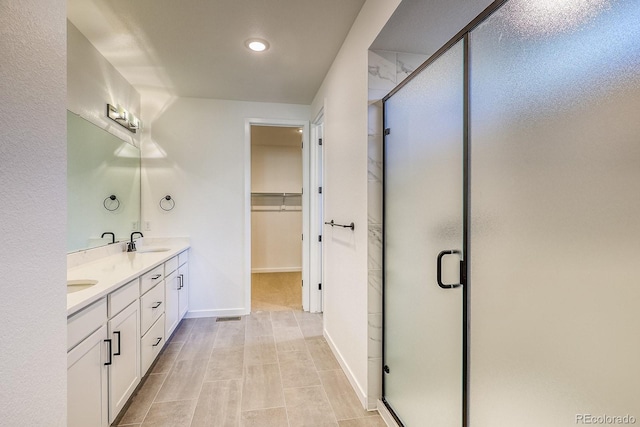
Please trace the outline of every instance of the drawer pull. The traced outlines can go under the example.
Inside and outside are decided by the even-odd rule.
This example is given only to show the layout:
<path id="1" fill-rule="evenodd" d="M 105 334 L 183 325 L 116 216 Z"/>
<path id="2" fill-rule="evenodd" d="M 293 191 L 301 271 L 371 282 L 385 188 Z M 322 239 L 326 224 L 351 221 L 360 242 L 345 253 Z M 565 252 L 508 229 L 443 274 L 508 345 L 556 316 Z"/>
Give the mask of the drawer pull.
<path id="1" fill-rule="evenodd" d="M 114 356 L 118 356 L 121 355 L 121 351 L 120 353 L 121 347 L 121 336 L 120 331 L 114 331 L 113 333 L 114 335 L 117 334 L 118 351 L 113 353 Z"/>
<path id="2" fill-rule="evenodd" d="M 157 274 L 153 276 L 152 275 L 151 280 L 155 280 L 159 279 L 162 275 L 163 274 Z"/>
<path id="3" fill-rule="evenodd" d="M 158 308 L 162 303 L 163 302 L 157 302 L 151 307 L 154 309 Z"/>
<path id="4" fill-rule="evenodd" d="M 184 286 L 184 279 L 183 274 L 180 274 L 178 277 L 178 278 L 180 282 L 178 289 L 179 290 L 181 290 Z"/>
<path id="5" fill-rule="evenodd" d="M 162 337 L 158 337 L 156 343 L 151 346 L 155 347 L 158 346 L 161 341 L 162 341 Z"/>
<path id="6" fill-rule="evenodd" d="M 103 364 L 107 366 L 112 364 L 112 340 L 110 339 L 105 339 L 104 342 L 108 344 L 108 349 L 107 353 L 109 357 L 109 360 Z"/>

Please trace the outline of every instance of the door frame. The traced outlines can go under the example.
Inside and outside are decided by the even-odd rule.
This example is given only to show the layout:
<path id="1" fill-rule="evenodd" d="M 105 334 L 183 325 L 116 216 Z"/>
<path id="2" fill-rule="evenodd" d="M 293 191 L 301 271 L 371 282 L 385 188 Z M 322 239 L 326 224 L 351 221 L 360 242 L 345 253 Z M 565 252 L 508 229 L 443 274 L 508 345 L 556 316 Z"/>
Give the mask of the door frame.
<path id="1" fill-rule="evenodd" d="M 310 215 L 309 202 L 310 185 L 309 178 L 309 170 L 310 166 L 309 157 L 309 121 L 300 120 L 284 119 L 245 118 L 245 139 L 244 143 L 245 155 L 244 167 L 245 171 L 244 182 L 244 241 L 244 277 L 245 311 L 248 315 L 251 311 L 251 251 L 252 247 L 251 230 L 251 125 L 282 127 L 298 127 L 303 129 L 302 138 L 302 164 L 303 168 L 302 209 L 303 220 L 302 225 L 303 236 L 309 236 Z M 302 305 L 304 311 L 309 311 L 309 286 L 310 282 L 309 271 L 309 247 L 310 239 L 302 238 Z"/>
<path id="2" fill-rule="evenodd" d="M 323 149 L 323 144 L 320 144 L 319 139 L 324 139 L 324 112 L 323 107 L 311 124 L 311 135 L 309 147 L 310 151 L 310 189 L 309 193 L 310 201 L 310 227 L 309 231 L 310 261 L 310 301 L 309 312 L 323 312 L 323 291 L 324 287 L 323 282 L 324 273 L 323 252 L 323 246 L 321 241 L 313 237 L 323 235 L 323 228 L 321 224 L 324 217 L 324 198 L 318 194 L 318 188 L 323 187 L 322 195 L 326 192 L 324 176 L 325 172 L 324 163 L 324 156 L 319 156 Z"/>

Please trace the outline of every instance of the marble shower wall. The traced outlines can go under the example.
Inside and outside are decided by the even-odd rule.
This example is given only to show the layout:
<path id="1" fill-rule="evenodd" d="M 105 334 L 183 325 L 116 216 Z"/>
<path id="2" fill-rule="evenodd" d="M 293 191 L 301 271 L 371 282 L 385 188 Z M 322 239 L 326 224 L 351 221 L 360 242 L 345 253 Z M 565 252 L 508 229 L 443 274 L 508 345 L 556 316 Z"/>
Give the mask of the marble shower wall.
<path id="1" fill-rule="evenodd" d="M 368 273 L 368 383 L 369 408 L 373 407 L 382 394 L 382 209 L 383 141 L 382 98 L 387 94 L 429 57 L 422 55 L 384 51 L 369 51 L 368 110 Z"/>

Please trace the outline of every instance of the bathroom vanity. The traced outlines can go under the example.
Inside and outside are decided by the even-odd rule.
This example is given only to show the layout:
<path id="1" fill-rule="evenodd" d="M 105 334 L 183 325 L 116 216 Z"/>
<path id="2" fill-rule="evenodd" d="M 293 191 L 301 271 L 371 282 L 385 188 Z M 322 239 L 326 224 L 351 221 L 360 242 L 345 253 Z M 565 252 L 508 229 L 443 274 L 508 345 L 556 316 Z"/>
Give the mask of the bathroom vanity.
<path id="1" fill-rule="evenodd" d="M 123 245 L 114 245 L 109 255 L 73 266 L 71 262 L 67 272 L 68 376 L 68 427 L 109 426 L 117 417 L 187 311 L 188 307 L 188 270 L 189 244 L 185 239 L 164 240 L 162 246 L 144 245 L 135 252 L 119 252 Z"/>

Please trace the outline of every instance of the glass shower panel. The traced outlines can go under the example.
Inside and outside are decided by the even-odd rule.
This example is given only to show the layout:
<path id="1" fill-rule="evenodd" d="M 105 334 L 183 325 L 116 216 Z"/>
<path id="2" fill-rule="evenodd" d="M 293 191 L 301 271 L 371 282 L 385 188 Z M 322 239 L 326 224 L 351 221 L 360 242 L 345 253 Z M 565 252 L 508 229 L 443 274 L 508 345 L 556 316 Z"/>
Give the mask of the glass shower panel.
<path id="1" fill-rule="evenodd" d="M 640 202 L 640 10 L 639 1 L 593 0 L 547 1 L 511 0 L 470 34 L 471 82 L 471 146 L 470 314 L 470 425 L 474 427 L 502 426 L 553 427 L 587 424 L 586 416 L 633 417 L 640 420 Z"/>
<path id="2" fill-rule="evenodd" d="M 462 410 L 462 289 L 441 289 L 436 282 L 436 262 L 439 252 L 446 250 L 462 250 L 463 172 L 463 45 L 460 41 L 385 102 L 385 126 L 391 130 L 385 138 L 385 363 L 389 370 L 385 375 L 384 397 L 406 426 L 424 426 L 426 421 L 431 425 L 441 427 L 460 427 Z M 444 283 L 459 283 L 459 255 L 445 256 Z"/>

